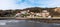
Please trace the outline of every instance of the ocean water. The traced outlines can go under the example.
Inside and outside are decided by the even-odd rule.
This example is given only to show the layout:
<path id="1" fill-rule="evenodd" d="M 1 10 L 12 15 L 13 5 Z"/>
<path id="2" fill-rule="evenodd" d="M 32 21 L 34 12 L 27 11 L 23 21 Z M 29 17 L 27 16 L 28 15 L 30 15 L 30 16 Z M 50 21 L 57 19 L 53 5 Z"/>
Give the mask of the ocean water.
<path id="1" fill-rule="evenodd" d="M 0 27 L 60 27 L 60 24 L 56 23 L 48 23 L 50 24 L 46 23 L 37 21 L 31 20 L 0 20 Z"/>

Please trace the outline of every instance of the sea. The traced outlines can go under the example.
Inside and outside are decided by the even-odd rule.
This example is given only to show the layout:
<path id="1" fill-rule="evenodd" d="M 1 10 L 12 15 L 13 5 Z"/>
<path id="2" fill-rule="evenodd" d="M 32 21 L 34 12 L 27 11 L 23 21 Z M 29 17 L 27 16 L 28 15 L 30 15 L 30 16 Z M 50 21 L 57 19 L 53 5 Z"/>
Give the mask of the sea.
<path id="1" fill-rule="evenodd" d="M 60 24 L 58 23 L 46 23 L 38 21 L 32 20 L 0 20 L 0 27 L 60 27 Z"/>

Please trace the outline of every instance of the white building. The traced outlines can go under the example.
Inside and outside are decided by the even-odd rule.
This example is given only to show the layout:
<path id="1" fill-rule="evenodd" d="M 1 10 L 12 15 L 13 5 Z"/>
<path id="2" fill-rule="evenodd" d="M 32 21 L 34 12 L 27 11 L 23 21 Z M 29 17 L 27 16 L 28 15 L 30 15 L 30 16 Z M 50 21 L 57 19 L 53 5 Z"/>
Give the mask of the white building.
<path id="1" fill-rule="evenodd" d="M 47 10 L 43 10 L 42 13 L 42 17 L 48 17 L 49 16 L 49 12 Z"/>

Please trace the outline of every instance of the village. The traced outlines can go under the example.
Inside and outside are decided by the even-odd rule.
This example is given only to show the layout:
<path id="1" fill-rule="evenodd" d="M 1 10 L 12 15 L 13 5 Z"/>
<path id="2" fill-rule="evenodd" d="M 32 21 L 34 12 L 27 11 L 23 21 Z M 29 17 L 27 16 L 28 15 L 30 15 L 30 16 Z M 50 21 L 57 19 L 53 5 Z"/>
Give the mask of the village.
<path id="1" fill-rule="evenodd" d="M 33 8 L 28 8 L 21 10 L 20 9 L 14 10 L 0 10 L 0 17 L 2 18 L 3 17 L 10 18 L 14 17 L 12 18 L 18 18 L 16 17 L 23 18 L 50 18 L 59 19 L 60 18 L 60 14 L 59 10 L 60 8 L 56 7 L 58 8 L 45 8 L 35 7 L 31 7 Z"/>
<path id="2" fill-rule="evenodd" d="M 42 18 L 40 17 L 47 18 L 51 18 L 51 17 L 50 13 L 46 10 L 44 10 L 40 13 L 29 12 L 29 10 L 25 11 L 21 11 L 19 12 L 14 16 L 19 17 L 17 16 L 21 17 L 30 18 L 36 18 L 34 17 L 38 18 Z"/>

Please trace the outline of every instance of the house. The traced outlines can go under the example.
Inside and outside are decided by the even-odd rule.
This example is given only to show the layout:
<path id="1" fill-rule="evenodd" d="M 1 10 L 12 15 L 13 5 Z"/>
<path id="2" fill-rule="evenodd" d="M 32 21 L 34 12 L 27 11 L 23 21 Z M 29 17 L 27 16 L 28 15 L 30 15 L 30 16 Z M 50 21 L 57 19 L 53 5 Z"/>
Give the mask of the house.
<path id="1" fill-rule="evenodd" d="M 42 16 L 41 13 L 35 13 L 36 16 L 40 16 L 41 17 Z"/>
<path id="2" fill-rule="evenodd" d="M 48 11 L 47 10 L 43 10 L 41 14 L 42 14 L 42 17 L 48 17 L 50 15 Z"/>

